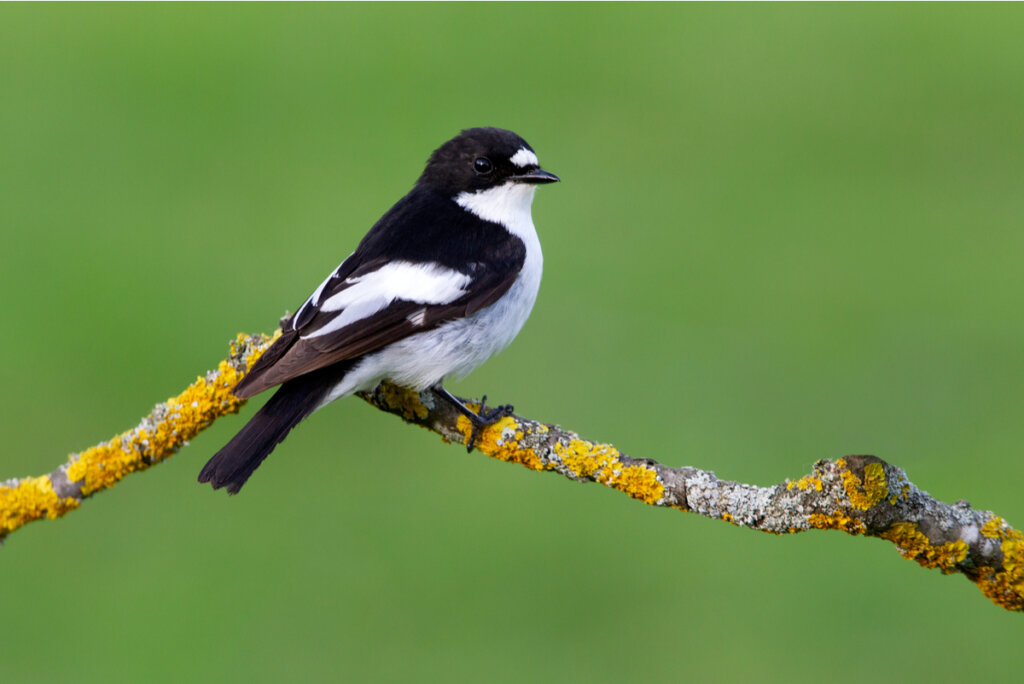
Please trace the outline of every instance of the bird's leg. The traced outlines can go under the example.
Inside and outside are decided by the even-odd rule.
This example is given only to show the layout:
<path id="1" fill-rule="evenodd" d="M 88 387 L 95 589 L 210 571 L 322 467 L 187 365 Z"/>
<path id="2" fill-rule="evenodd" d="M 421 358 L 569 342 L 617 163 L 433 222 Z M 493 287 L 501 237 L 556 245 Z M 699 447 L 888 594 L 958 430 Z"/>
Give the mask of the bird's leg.
<path id="1" fill-rule="evenodd" d="M 440 385 L 440 383 L 431 387 L 431 391 L 437 396 L 450 404 L 470 421 L 472 428 L 470 436 L 466 443 L 468 452 L 472 450 L 481 430 L 493 424 L 502 418 L 512 414 L 514 408 L 510 405 L 504 405 L 496 407 L 488 411 L 486 407 L 486 394 L 482 399 L 479 412 L 474 412 Z"/>

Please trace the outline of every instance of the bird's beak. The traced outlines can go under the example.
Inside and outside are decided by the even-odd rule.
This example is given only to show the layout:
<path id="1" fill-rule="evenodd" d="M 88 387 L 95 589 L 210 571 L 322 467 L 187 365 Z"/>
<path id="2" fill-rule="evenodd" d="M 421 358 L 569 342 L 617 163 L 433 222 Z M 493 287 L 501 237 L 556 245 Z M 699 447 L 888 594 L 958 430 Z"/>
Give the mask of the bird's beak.
<path id="1" fill-rule="evenodd" d="M 546 184 L 560 181 L 559 177 L 549 172 L 540 169 L 536 169 L 522 174 L 511 176 L 510 179 L 514 182 L 533 184 Z"/>

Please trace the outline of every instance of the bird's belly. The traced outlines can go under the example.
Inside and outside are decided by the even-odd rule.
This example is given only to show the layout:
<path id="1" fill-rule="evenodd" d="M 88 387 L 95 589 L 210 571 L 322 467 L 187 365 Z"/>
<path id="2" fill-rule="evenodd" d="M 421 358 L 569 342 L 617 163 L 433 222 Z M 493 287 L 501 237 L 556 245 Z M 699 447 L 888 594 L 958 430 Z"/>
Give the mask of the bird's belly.
<path id="1" fill-rule="evenodd" d="M 532 283 L 530 278 L 521 277 L 515 282 L 503 298 L 469 317 L 448 322 L 433 330 L 411 336 L 378 352 L 374 365 L 379 364 L 384 373 L 381 377 L 386 378 L 400 385 L 421 390 L 447 378 L 460 379 L 509 345 L 524 325 L 533 307 L 539 286 L 539 277 Z"/>

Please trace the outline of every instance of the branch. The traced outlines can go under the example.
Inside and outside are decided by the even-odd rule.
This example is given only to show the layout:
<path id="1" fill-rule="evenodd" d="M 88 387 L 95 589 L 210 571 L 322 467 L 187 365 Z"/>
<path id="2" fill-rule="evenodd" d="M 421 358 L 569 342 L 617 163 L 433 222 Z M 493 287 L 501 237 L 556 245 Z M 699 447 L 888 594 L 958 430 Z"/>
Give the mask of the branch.
<path id="1" fill-rule="evenodd" d="M 98 492 L 112 487 L 129 474 L 146 469 L 170 457 L 191 439 L 221 416 L 238 411 L 246 403 L 230 392 L 279 333 L 272 336 L 239 334 L 231 344 L 229 358 L 220 362 L 217 369 L 206 373 L 179 395 L 157 405 L 137 426 L 83 452 L 70 455 L 68 461 L 49 474 L 0 482 L 0 543 L 9 534 L 27 523 L 44 518 L 55 519 L 79 507 L 83 500 Z"/>
<path id="2" fill-rule="evenodd" d="M 873 456 L 848 456 L 834 461 L 818 460 L 810 474 L 767 488 L 718 479 L 712 472 L 690 467 L 669 467 L 651 460 L 628 457 L 610 445 L 591 443 L 568 430 L 512 415 L 483 431 L 475 447 L 486 455 L 539 471 L 555 471 L 575 481 L 600 483 L 652 506 L 673 508 L 773 534 L 796 533 L 811 529 L 835 529 L 851 534 L 882 538 L 894 543 L 903 557 L 948 574 L 958 572 L 977 584 L 985 596 L 1008 610 L 1024 611 L 1024 534 L 990 512 L 974 510 L 965 500 L 952 505 L 936 500 L 909 481 L 904 471 Z M 275 337 L 239 335 L 232 343 L 230 357 L 178 395 L 159 405 L 136 427 L 77 455 L 48 475 L 0 482 L 0 540 L 29 521 L 45 518 L 54 519 L 78 507 L 85 498 L 113 486 L 125 476 L 162 462 L 223 414 L 237 412 L 244 403 L 230 392 Z M 465 443 L 472 429 L 468 420 L 446 403 L 434 401 L 434 396 L 385 383 L 359 396 L 378 408 L 439 434 L 444 441 Z"/>

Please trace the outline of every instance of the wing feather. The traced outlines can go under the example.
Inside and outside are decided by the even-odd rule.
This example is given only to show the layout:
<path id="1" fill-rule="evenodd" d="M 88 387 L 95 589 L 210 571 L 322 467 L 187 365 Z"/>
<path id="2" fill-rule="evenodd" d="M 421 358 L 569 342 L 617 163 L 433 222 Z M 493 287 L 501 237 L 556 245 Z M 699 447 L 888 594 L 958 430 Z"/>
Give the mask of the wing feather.
<path id="1" fill-rule="evenodd" d="M 249 397 L 294 378 L 325 367 L 371 353 L 411 335 L 433 329 L 445 322 L 469 316 L 497 301 L 514 283 L 525 260 L 525 248 L 522 241 L 496 225 L 499 238 L 477 253 L 477 260 L 463 263 L 463 269 L 454 269 L 433 261 L 416 263 L 408 260 L 365 259 L 359 249 L 322 283 L 291 319 L 284 322 L 285 333 L 259 360 L 235 390 L 236 396 Z"/>

